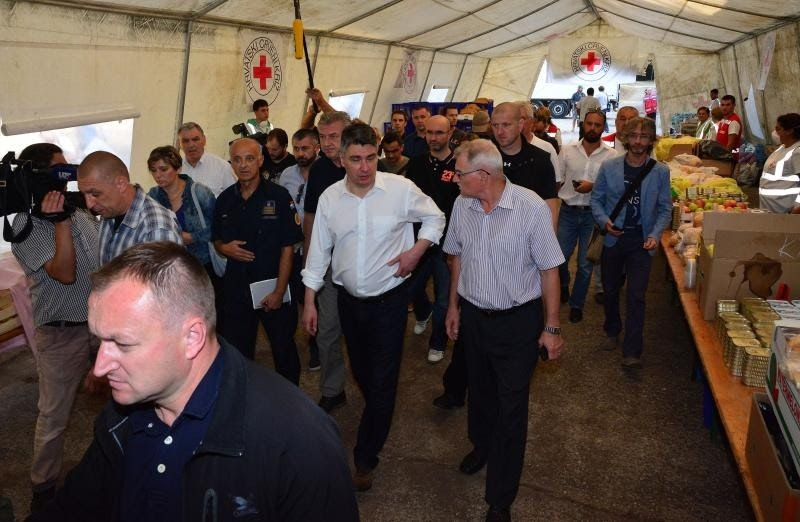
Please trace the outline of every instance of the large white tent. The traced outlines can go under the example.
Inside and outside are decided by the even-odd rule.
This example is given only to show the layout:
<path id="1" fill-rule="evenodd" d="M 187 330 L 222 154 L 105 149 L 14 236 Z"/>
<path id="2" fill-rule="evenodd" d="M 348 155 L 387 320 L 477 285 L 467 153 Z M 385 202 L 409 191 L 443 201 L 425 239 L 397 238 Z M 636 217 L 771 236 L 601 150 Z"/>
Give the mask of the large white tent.
<path id="1" fill-rule="evenodd" d="M 742 100 L 759 80 L 765 48 L 772 49 L 772 65 L 763 91 L 755 89 L 755 104 L 762 127 L 770 128 L 779 114 L 800 110 L 800 2 L 780 0 L 354 0 L 300 0 L 316 85 L 326 91 L 366 91 L 360 117 L 376 125 L 388 119 L 391 103 L 423 100 L 433 86 L 449 86 L 447 100 L 466 101 L 482 95 L 497 102 L 529 98 L 550 42 L 567 36 L 598 40 L 624 36 L 632 38 L 636 61 L 654 64 L 661 115 L 692 110 L 713 86 Z M 281 44 L 282 94 L 272 107 L 271 120 L 290 131 L 296 127 L 307 103 L 304 91 L 307 81 L 305 62 L 294 59 L 291 29 L 294 13 L 292 0 L 111 0 L 103 2 L 0 0 L 0 117 L 7 126 L 27 129 L 75 122 L 138 115 L 134 125 L 131 161 L 135 179 L 145 182 L 144 158 L 153 147 L 174 141 L 174 131 L 181 121 L 197 121 L 204 125 L 211 150 L 224 156 L 232 125 L 248 117 L 250 100 L 246 98 L 242 74 L 242 41 L 249 35 L 267 34 Z M 394 86 L 409 52 L 413 52 L 418 80 L 402 89 Z"/>

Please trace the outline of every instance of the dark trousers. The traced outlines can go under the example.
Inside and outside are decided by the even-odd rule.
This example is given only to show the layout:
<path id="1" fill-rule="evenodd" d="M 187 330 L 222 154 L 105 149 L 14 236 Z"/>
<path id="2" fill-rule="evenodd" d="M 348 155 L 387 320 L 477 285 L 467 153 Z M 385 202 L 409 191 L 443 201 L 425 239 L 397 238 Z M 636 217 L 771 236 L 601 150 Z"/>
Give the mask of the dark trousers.
<path id="1" fill-rule="evenodd" d="M 516 497 L 523 464 L 527 434 L 529 389 L 531 376 L 537 362 L 539 337 L 543 327 L 543 310 L 540 298 L 512 312 L 502 315 L 487 315 L 466 300 L 461 298 L 460 338 L 465 351 L 468 373 L 469 390 L 468 407 L 468 435 L 476 450 L 487 456 L 487 473 L 485 499 L 492 506 L 510 506 Z"/>
<path id="2" fill-rule="evenodd" d="M 442 380 L 445 392 L 460 402 L 465 398 L 468 386 L 467 373 L 467 364 L 462 341 L 459 339 L 454 344 L 451 360 L 443 375 Z"/>
<path id="3" fill-rule="evenodd" d="M 299 384 L 300 364 L 294 337 L 298 319 L 296 301 L 285 303 L 278 310 L 267 311 L 263 309 L 254 310 L 251 303 L 226 303 L 223 315 L 223 328 L 220 332 L 222 336 L 245 356 L 250 359 L 254 358 L 258 324 L 260 322 L 264 328 L 270 343 L 276 372 L 295 384 Z"/>
<path id="4" fill-rule="evenodd" d="M 398 378 L 407 318 L 407 304 L 408 292 L 407 285 L 403 284 L 380 297 L 363 300 L 352 296 L 339 286 L 338 305 L 341 327 L 347 343 L 350 364 L 355 380 L 364 396 L 365 404 L 360 421 L 354 453 L 355 466 L 359 470 L 368 471 L 376 467 L 379 461 L 378 456 L 388 436 L 395 405 Z"/>
<path id="5" fill-rule="evenodd" d="M 626 278 L 626 314 L 624 330 L 623 357 L 640 357 L 643 350 L 643 330 L 645 314 L 645 296 L 648 284 L 652 258 L 648 251 L 643 249 L 644 240 L 640 234 L 630 234 L 624 233 L 612 247 L 604 247 L 601 260 L 605 315 L 604 330 L 608 336 L 618 336 L 622 328 L 619 301 L 620 288 Z"/>

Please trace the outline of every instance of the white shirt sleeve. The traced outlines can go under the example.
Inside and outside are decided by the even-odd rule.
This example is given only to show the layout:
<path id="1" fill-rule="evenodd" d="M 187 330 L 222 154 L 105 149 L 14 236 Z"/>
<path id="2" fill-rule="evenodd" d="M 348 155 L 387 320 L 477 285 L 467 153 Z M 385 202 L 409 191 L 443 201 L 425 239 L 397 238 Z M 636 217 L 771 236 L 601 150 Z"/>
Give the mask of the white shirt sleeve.
<path id="1" fill-rule="evenodd" d="M 316 292 L 324 285 L 324 276 L 331 262 L 331 252 L 333 244 L 333 240 L 327 223 L 329 202 L 324 194 L 320 198 L 315 216 L 305 267 L 301 272 L 303 284 Z"/>

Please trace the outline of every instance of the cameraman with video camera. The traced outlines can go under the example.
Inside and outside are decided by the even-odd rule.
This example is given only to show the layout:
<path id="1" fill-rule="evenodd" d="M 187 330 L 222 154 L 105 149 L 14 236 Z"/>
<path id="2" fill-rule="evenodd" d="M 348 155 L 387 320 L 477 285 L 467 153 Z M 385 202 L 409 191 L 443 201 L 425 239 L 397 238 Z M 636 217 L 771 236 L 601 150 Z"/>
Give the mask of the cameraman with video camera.
<path id="1" fill-rule="evenodd" d="M 30 232 L 21 242 L 12 243 L 12 252 L 28 276 L 35 326 L 35 352 L 39 382 L 38 416 L 35 433 L 31 475 L 32 492 L 31 511 L 35 512 L 54 496 L 62 462 L 65 432 L 76 393 L 89 366 L 93 340 L 87 325 L 87 302 L 90 289 L 89 275 L 98 268 L 98 222 L 84 210 L 64 211 L 65 194 L 57 189 L 42 193 L 45 189 L 33 193 L 36 213 L 18 212 L 13 221 L 13 230 L 19 234 L 24 230 L 29 220 L 32 225 Z M 19 163 L 31 162 L 32 172 L 40 172 L 58 164 L 67 164 L 59 146 L 47 143 L 39 143 L 26 147 L 19 156 Z"/>

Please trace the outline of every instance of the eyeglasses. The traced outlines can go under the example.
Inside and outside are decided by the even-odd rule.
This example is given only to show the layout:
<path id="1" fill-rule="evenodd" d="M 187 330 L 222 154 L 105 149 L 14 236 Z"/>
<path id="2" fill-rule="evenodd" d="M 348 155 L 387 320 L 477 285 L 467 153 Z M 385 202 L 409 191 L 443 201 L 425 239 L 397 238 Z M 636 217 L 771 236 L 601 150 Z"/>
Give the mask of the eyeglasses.
<path id="1" fill-rule="evenodd" d="M 491 174 L 487 171 L 483 169 L 477 169 L 472 171 L 467 172 L 463 172 L 459 170 L 455 170 L 454 173 L 459 179 L 470 174 L 477 172 L 483 172 L 487 174 L 487 176 Z"/>
<path id="2" fill-rule="evenodd" d="M 304 183 L 299 186 L 298 191 L 295 197 L 295 204 L 299 204 L 303 196 L 305 187 L 305 183 Z"/>
<path id="3" fill-rule="evenodd" d="M 638 139 L 644 139 L 651 140 L 651 135 L 642 133 L 642 134 L 633 133 L 628 135 L 628 140 L 630 141 Z"/>

